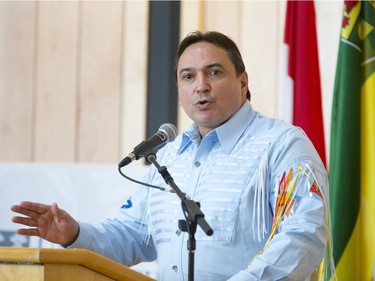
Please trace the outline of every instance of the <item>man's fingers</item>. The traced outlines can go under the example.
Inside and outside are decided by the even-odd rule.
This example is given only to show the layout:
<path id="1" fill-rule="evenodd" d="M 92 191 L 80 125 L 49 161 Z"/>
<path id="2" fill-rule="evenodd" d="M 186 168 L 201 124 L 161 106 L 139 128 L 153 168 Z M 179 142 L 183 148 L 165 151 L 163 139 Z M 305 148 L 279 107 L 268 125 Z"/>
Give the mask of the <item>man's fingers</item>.
<path id="1" fill-rule="evenodd" d="M 38 229 L 34 228 L 29 228 L 27 229 L 23 228 L 21 229 L 17 229 L 17 231 L 16 232 L 21 235 L 32 236 L 39 236 L 39 232 Z"/>
<path id="2" fill-rule="evenodd" d="M 39 218 L 41 214 L 37 212 L 33 211 L 30 210 L 22 207 L 23 206 L 17 205 L 15 205 L 11 207 L 11 210 L 15 212 L 34 219 L 38 219 Z"/>
<path id="3" fill-rule="evenodd" d="M 38 203 L 28 201 L 24 201 L 20 203 L 20 205 L 23 209 L 27 209 L 27 210 L 35 212 L 41 214 L 45 213 L 50 207 L 50 205 L 49 205 Z"/>
<path id="4" fill-rule="evenodd" d="M 30 218 L 28 218 L 16 216 L 14 217 L 12 217 L 12 222 L 16 223 L 21 224 L 32 227 L 37 227 L 38 223 L 37 220 Z"/>
<path id="5" fill-rule="evenodd" d="M 23 201 L 19 205 L 15 205 L 11 206 L 11 211 L 16 212 L 31 218 L 37 219 L 48 211 L 50 207 L 49 205 L 41 204 L 27 201 Z"/>

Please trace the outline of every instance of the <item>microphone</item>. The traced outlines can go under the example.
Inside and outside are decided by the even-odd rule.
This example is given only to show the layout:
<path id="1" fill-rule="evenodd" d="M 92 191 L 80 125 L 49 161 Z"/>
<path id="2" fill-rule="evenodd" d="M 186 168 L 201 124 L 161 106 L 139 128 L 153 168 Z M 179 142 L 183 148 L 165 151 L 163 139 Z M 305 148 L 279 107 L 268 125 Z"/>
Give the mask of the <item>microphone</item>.
<path id="1" fill-rule="evenodd" d="M 177 134 L 177 128 L 173 124 L 167 123 L 160 126 L 159 130 L 155 134 L 145 141 L 143 141 L 138 145 L 134 149 L 131 153 L 127 156 L 118 164 L 119 168 L 123 167 L 129 164 L 134 160 L 137 160 L 141 158 L 146 156 L 151 153 L 154 153 L 164 146 L 167 142 L 171 142 L 176 138 Z"/>

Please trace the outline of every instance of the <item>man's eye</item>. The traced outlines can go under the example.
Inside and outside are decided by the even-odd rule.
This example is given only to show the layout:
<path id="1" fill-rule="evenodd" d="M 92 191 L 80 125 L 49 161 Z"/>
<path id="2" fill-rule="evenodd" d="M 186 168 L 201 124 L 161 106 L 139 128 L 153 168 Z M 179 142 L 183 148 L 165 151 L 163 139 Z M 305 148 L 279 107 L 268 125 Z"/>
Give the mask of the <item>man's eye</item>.
<path id="1" fill-rule="evenodd" d="M 214 69 L 210 71 L 210 74 L 216 76 L 220 73 L 219 70 Z"/>
<path id="2" fill-rule="evenodd" d="M 183 80 L 189 80 L 194 76 L 191 74 L 184 74 L 182 77 Z"/>

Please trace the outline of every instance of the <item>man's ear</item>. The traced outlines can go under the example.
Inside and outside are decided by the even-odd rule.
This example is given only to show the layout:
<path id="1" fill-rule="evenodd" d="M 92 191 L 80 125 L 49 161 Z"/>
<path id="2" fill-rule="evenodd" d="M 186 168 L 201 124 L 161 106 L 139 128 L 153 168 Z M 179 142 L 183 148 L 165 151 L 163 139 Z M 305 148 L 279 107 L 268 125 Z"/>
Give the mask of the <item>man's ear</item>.
<path id="1" fill-rule="evenodd" d="M 246 71 L 244 71 L 241 75 L 241 84 L 242 94 L 245 95 L 246 95 L 246 94 L 248 90 L 248 75 Z"/>

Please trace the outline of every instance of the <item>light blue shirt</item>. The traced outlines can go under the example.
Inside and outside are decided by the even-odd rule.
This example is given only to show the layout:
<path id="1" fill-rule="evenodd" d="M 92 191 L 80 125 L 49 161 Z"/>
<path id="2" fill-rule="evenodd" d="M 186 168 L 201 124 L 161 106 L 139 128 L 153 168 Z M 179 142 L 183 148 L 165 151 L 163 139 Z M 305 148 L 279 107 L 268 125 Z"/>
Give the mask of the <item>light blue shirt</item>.
<path id="1" fill-rule="evenodd" d="M 281 121 L 265 117 L 254 111 L 248 101 L 228 122 L 208 133 L 202 140 L 195 124 L 158 152 L 157 161 L 168 169 L 178 187 L 190 198 L 200 203 L 206 220 L 215 232 L 209 237 L 198 227 L 196 235 L 195 280 L 199 281 L 242 280 L 307 280 L 323 258 L 327 236 L 323 199 L 319 192 L 313 192 L 311 188 L 313 180 L 320 187 L 323 195 L 327 196 L 327 177 L 325 169 L 313 146 L 301 129 Z M 187 234 L 178 230 L 178 220 L 184 218 L 181 207 L 181 202 L 176 194 L 147 187 L 140 187 L 139 191 L 114 219 L 109 219 L 96 226 L 80 222 L 80 235 L 71 247 L 80 247 L 87 248 L 129 266 L 144 261 L 151 261 L 157 258 L 159 280 L 164 281 L 188 280 L 188 267 Z M 284 173 L 288 173 L 291 168 L 293 172 L 292 179 L 296 176 L 294 202 L 289 215 L 281 221 L 274 236 L 262 253 L 258 254 L 265 244 L 271 232 L 278 190 Z M 162 177 L 152 165 L 145 181 L 154 185 L 168 188 Z"/>

